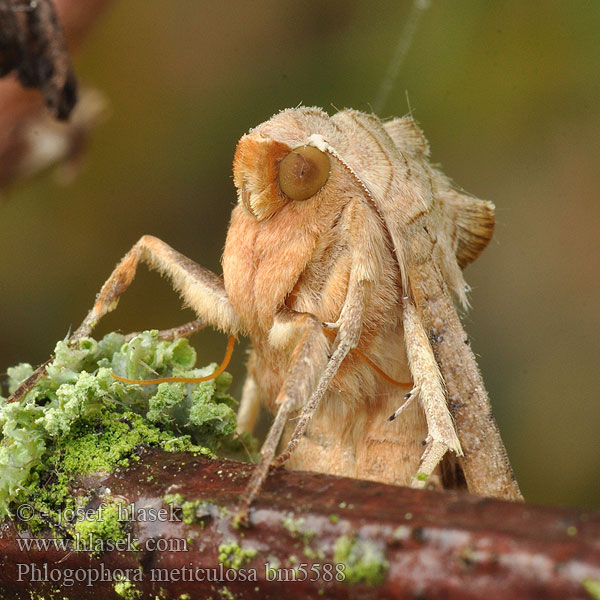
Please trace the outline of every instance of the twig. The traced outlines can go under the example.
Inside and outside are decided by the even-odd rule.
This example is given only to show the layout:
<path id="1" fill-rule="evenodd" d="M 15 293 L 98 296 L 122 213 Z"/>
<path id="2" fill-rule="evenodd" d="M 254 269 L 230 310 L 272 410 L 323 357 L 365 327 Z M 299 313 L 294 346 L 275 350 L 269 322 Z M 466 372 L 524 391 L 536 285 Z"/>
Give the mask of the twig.
<path id="1" fill-rule="evenodd" d="M 85 480 L 82 493 L 90 497 L 115 497 L 132 504 L 137 521 L 131 521 L 129 533 L 139 546 L 138 551 L 110 552 L 97 556 L 53 548 L 21 551 L 14 528 L 6 527 L 0 538 L 0 597 L 19 599 L 55 594 L 66 599 L 116 598 L 113 581 L 97 579 L 88 587 L 88 578 L 127 569 L 132 583 L 131 598 L 196 598 L 361 598 L 390 600 L 412 598 L 476 599 L 590 599 L 585 589 L 600 580 L 600 513 L 528 505 L 481 498 L 461 493 L 420 490 L 281 469 L 271 475 L 250 511 L 251 528 L 235 529 L 232 516 L 254 466 L 231 461 L 202 459 L 154 450 L 146 452 L 130 471 Z M 171 513 L 164 501 L 165 494 L 180 494 Z M 336 568 L 347 576 L 346 582 L 328 580 L 327 572 L 336 573 Z M 64 578 L 79 571 L 82 579 L 65 586 Z M 179 505 L 187 501 L 188 524 L 183 522 Z M 153 518 L 161 508 L 167 510 L 163 517 Z M 238 558 L 237 569 L 229 568 Z M 43 579 L 52 572 L 53 581 Z M 41 580 L 31 581 L 36 572 Z"/>

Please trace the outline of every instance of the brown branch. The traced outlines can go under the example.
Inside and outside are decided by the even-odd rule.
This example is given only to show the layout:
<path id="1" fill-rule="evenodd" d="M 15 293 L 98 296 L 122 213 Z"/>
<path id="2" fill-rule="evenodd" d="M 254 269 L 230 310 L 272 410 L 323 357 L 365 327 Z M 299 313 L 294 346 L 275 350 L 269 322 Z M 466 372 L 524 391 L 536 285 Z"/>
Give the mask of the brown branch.
<path id="1" fill-rule="evenodd" d="M 118 598 L 110 581 L 64 583 L 64 574 L 79 572 L 81 577 L 106 577 L 116 569 L 144 569 L 130 598 L 177 598 L 188 592 L 190 598 L 386 598 L 504 599 L 513 598 L 591 598 L 585 590 L 600 580 L 600 513 L 539 507 L 488 499 L 452 492 L 424 491 L 309 473 L 280 470 L 272 474 L 250 513 L 251 528 L 237 529 L 232 519 L 240 495 L 244 490 L 253 466 L 229 461 L 207 460 L 149 450 L 131 470 L 84 482 L 91 498 L 109 494 L 127 503 L 134 502 L 138 521 L 130 523 L 130 535 L 139 541 L 139 551 L 109 552 L 94 558 L 83 552 L 19 550 L 15 526 L 5 526 L 0 539 L 0 597 L 18 599 L 58 594 L 59 598 Z M 149 509 L 167 508 L 163 500 L 166 493 L 182 495 L 178 502 L 192 501 L 193 523 L 182 523 L 179 509 L 158 520 L 149 518 Z M 343 559 L 355 583 L 326 581 L 325 567 L 310 569 L 316 565 L 334 565 Z M 226 549 L 232 541 L 240 547 L 240 570 L 226 570 L 237 554 Z M 254 568 L 257 582 L 242 581 L 242 575 L 251 576 Z M 148 543 L 164 543 L 162 551 L 150 549 Z M 221 572 L 218 565 L 219 546 L 225 562 Z M 34 574 L 53 581 L 30 582 Z M 268 574 L 288 581 L 267 581 Z M 265 563 L 281 568 L 266 572 Z"/>

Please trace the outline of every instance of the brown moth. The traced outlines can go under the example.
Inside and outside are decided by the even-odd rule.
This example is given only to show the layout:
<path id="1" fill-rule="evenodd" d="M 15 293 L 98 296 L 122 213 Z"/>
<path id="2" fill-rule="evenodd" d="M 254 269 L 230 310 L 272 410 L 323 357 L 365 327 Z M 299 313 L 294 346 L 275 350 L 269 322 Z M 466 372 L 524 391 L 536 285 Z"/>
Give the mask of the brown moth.
<path id="1" fill-rule="evenodd" d="M 252 347 L 239 415 L 240 431 L 252 430 L 261 401 L 276 415 L 239 515 L 243 517 L 272 465 L 288 460 L 289 467 L 403 485 L 465 488 L 476 494 L 511 499 L 521 499 L 473 353 L 452 301 L 453 294 L 463 306 L 467 304 L 463 268 L 477 257 L 491 239 L 494 221 L 494 205 L 457 191 L 447 177 L 429 163 L 429 147 L 419 127 L 408 117 L 382 122 L 375 116 L 347 109 L 331 117 L 316 107 L 284 110 L 240 138 L 232 167 L 239 202 L 233 210 L 222 261 L 223 278 L 213 274 L 154 237 L 144 236 L 125 256 L 101 289 L 94 306 L 72 339 L 88 335 L 101 317 L 115 308 L 120 295 L 132 282 L 139 260 L 168 276 L 187 304 L 197 312 L 201 326 L 208 324 L 232 335 L 249 335 Z M 273 460 L 281 439 L 288 445 L 278 460 Z M 389 378 L 406 384 L 391 384 Z"/>

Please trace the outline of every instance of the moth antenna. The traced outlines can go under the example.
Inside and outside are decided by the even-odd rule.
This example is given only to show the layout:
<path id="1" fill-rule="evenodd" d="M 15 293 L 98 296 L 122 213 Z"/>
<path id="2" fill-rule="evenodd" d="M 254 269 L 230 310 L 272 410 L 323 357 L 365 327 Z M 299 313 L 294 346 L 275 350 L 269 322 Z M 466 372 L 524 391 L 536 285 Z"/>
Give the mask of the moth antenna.
<path id="1" fill-rule="evenodd" d="M 409 14 L 401 31 L 395 51 L 382 82 L 375 100 L 373 104 L 376 114 L 380 114 L 385 106 L 398 75 L 407 55 L 419 23 L 424 12 L 431 4 L 431 0 L 414 0 Z"/>
<path id="2" fill-rule="evenodd" d="M 406 101 L 408 110 L 408 116 L 410 116 L 410 118 L 413 118 L 413 114 L 412 107 L 410 101 L 408 89 L 406 89 L 405 92 Z"/>
<path id="3" fill-rule="evenodd" d="M 169 377 L 144 380 L 135 380 L 122 377 L 112 373 L 111 374 L 113 378 L 124 383 L 140 385 L 146 385 L 157 384 L 165 382 L 172 383 L 198 383 L 214 379 L 224 372 L 230 362 L 233 352 L 235 341 L 235 336 L 229 335 L 228 342 L 224 358 L 218 368 L 210 375 L 198 378 L 176 377 Z"/>

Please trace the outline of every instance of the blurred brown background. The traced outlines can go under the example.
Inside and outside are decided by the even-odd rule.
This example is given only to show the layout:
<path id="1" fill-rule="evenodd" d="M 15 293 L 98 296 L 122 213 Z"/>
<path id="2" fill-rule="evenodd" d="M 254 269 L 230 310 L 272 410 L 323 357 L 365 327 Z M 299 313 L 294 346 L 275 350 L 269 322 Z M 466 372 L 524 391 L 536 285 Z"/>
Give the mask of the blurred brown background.
<path id="1" fill-rule="evenodd" d="M 433 157 L 462 188 L 497 204 L 497 230 L 491 246 L 467 272 L 473 308 L 465 318 L 512 462 L 526 498 L 536 503 L 600 506 L 600 406 L 598 389 L 600 169 L 600 4 L 594 0 L 549 0 L 542 2 L 459 0 L 450 3 L 435 0 L 422 21 L 382 117 L 406 114 L 410 107 L 430 140 Z M 101 88 L 111 100 L 111 118 L 95 132 L 83 171 L 73 185 L 62 188 L 49 173 L 10 189 L 0 205 L 0 244 L 2 292 L 0 296 L 0 371 L 19 361 L 38 363 L 48 357 L 57 339 L 79 324 L 113 265 L 143 233 L 153 233 L 217 273 L 230 211 L 235 201 L 230 165 L 238 137 L 280 109 L 300 104 L 370 110 L 408 14 L 411 2 L 327 1 L 288 2 L 118 0 L 98 23 L 75 61 L 80 79 Z M 98 332 L 174 326 L 191 318 L 164 282 L 144 270 L 116 312 L 105 320 Z M 207 331 L 195 338 L 204 362 L 221 359 L 226 338 Z M 237 350 L 234 368 L 238 393 L 242 383 L 244 352 Z"/>

